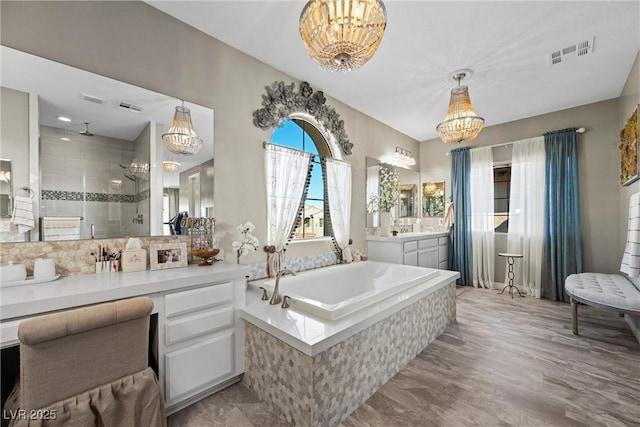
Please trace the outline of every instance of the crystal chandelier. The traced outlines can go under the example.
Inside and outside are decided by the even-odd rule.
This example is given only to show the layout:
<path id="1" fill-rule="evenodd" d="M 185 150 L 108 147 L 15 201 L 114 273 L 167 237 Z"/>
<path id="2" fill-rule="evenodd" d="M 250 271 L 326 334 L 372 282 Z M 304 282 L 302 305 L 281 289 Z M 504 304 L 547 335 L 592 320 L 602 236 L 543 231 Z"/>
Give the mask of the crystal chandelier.
<path id="1" fill-rule="evenodd" d="M 184 106 L 184 101 L 181 106 L 177 106 L 171 126 L 167 133 L 162 135 L 162 139 L 164 144 L 168 150 L 175 154 L 188 155 L 196 154 L 200 149 L 202 145 L 202 140 L 196 135 L 191 121 L 190 110 Z"/>
<path id="2" fill-rule="evenodd" d="M 172 173 L 177 171 L 180 165 L 180 163 L 173 161 L 163 161 L 163 167 L 166 172 Z"/>
<path id="3" fill-rule="evenodd" d="M 324 70 L 342 72 L 359 68 L 372 58 L 382 39 L 386 26 L 386 10 L 381 0 L 312 0 L 307 3 L 302 11 L 299 22 L 300 33 L 308 53 Z"/>
<path id="4" fill-rule="evenodd" d="M 483 128 L 484 118 L 477 116 L 473 109 L 470 99 L 467 86 L 460 86 L 460 81 L 466 76 L 468 71 L 461 71 L 453 74 L 453 79 L 458 81 L 458 86 L 451 90 L 451 96 L 447 113 L 444 121 L 438 125 L 436 129 L 441 139 L 446 143 L 459 143 L 468 142 L 476 138 Z"/>

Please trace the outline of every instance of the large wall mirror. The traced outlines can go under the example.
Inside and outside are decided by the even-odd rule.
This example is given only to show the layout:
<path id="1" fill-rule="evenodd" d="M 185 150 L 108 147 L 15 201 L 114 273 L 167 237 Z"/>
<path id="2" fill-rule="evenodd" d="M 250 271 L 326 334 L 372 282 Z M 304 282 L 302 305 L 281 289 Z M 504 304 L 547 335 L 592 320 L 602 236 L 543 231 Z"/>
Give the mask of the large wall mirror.
<path id="1" fill-rule="evenodd" d="M 397 202 L 392 212 L 392 216 L 397 219 L 399 224 L 419 216 L 419 173 L 415 171 L 400 167 L 387 164 L 375 158 L 366 157 L 366 190 L 367 212 L 366 227 L 379 227 L 379 217 L 376 206 L 375 199 L 380 195 L 380 173 L 382 167 L 390 169 L 397 173 L 398 181 Z"/>
<path id="2" fill-rule="evenodd" d="M 444 217 L 445 211 L 445 181 L 438 181 L 436 182 L 426 182 L 422 184 L 422 189 L 423 193 L 422 196 L 423 204 L 422 213 L 423 217 Z"/>
<path id="3" fill-rule="evenodd" d="M 1 198 L 8 192 L 9 204 L 19 189 L 26 188 L 32 192 L 36 226 L 29 236 L 18 234 L 3 206 L 1 241 L 34 241 L 42 237 L 41 219 L 80 218 L 79 229 L 67 239 L 109 238 L 173 234 L 169 220 L 179 215 L 198 216 L 213 216 L 214 143 L 213 136 L 213 110 L 187 102 L 183 105 L 190 110 L 194 130 L 203 141 L 202 148 L 194 155 L 174 155 L 162 144 L 161 135 L 168 131 L 177 106 L 183 104 L 180 100 L 2 46 L 1 50 L 2 122 L 3 126 L 0 144 L 0 158 L 11 165 L 11 189 L 7 192 L 7 186 L 0 184 Z"/>

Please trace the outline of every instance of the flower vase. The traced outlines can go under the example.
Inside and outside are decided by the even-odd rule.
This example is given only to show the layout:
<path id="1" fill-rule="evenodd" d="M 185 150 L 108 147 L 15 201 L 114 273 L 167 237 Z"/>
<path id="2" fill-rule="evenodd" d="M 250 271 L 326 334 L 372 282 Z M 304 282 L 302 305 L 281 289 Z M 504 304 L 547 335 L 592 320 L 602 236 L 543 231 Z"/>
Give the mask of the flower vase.
<path id="1" fill-rule="evenodd" d="M 387 237 L 385 236 L 389 236 L 390 232 L 391 224 L 391 216 L 390 212 L 379 212 L 380 223 L 380 227 L 381 235 Z"/>

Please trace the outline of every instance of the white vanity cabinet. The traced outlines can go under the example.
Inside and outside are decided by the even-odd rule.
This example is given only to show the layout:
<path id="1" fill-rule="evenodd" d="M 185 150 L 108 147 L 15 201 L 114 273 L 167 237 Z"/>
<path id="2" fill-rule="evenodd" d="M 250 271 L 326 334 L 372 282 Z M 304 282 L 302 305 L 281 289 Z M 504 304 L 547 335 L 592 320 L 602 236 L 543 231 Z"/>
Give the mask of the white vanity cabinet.
<path id="1" fill-rule="evenodd" d="M 448 233 L 409 233 L 403 234 L 401 233 L 397 236 L 384 237 L 374 236 L 367 237 L 367 245 L 368 259 L 378 261 L 433 268 L 447 269 L 448 249 Z"/>

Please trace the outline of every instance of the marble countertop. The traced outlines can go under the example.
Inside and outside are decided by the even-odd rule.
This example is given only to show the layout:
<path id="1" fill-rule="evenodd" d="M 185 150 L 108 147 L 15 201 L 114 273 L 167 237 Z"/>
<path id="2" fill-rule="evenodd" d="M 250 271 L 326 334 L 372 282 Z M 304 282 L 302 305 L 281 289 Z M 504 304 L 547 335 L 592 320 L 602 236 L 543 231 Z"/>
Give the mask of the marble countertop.
<path id="1" fill-rule="evenodd" d="M 458 272 L 439 270 L 439 275 L 423 284 L 406 290 L 390 297 L 384 301 L 365 308 L 343 318 L 332 321 L 324 320 L 291 307 L 283 310 L 280 305 L 270 305 L 268 301 L 261 301 L 261 292 L 254 286 L 249 286 L 246 294 L 245 307 L 240 313 L 241 317 L 302 352 L 312 357 L 409 305 L 418 300 L 450 283 L 460 276 Z M 252 283 L 259 286 L 259 280 Z"/>
<path id="2" fill-rule="evenodd" d="M 441 237 L 448 236 L 448 232 L 443 231 L 441 232 L 419 232 L 400 233 L 396 236 L 366 236 L 366 241 L 373 241 L 396 242 L 404 242 L 429 238 L 436 237 Z"/>
<path id="3" fill-rule="evenodd" d="M 170 291 L 213 282 L 225 281 L 249 275 L 249 267 L 225 262 L 218 262 L 210 267 L 200 267 L 194 264 L 188 267 L 153 271 L 125 272 L 71 276 L 45 283 L 24 285 L 0 289 L 0 321 L 74 307 L 138 296 Z"/>

